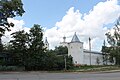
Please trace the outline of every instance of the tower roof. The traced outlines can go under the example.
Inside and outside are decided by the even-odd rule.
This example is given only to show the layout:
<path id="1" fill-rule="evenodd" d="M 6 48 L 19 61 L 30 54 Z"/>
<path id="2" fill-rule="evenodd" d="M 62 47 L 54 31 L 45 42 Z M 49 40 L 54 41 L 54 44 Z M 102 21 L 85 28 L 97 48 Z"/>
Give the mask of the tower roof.
<path id="1" fill-rule="evenodd" d="M 63 42 L 66 42 L 66 37 L 64 35 L 63 40 Z"/>
<path id="2" fill-rule="evenodd" d="M 45 43 L 48 43 L 47 36 L 45 39 Z"/>
<path id="3" fill-rule="evenodd" d="M 77 36 L 75 31 L 75 34 L 74 34 L 72 39 L 71 42 L 80 42 L 79 38 Z"/>

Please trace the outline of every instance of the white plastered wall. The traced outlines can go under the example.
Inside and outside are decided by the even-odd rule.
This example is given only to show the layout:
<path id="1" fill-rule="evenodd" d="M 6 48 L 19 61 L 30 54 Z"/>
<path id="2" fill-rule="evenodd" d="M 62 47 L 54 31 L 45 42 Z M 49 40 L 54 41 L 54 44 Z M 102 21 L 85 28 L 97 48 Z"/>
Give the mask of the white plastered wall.
<path id="1" fill-rule="evenodd" d="M 103 55 L 101 54 L 91 53 L 91 65 L 103 65 Z M 89 65 L 90 65 L 90 53 L 84 52 L 84 61 L 83 59 L 84 63 L 84 64 Z"/>
<path id="2" fill-rule="evenodd" d="M 83 64 L 83 43 L 81 42 L 76 42 L 72 43 L 72 42 L 68 44 L 68 55 L 70 55 L 74 58 L 73 59 L 74 64 Z"/>

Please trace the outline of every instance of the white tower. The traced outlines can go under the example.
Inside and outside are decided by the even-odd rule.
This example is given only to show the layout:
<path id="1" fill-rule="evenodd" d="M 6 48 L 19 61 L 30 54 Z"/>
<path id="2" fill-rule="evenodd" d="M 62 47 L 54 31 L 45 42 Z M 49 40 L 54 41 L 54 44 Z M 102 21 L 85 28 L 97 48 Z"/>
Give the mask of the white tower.
<path id="1" fill-rule="evenodd" d="M 48 51 L 49 48 L 49 44 L 46 36 L 44 46 Z"/>
<path id="2" fill-rule="evenodd" d="M 83 55 L 84 57 L 83 50 L 83 43 L 79 41 L 78 36 L 77 38 L 76 31 L 71 41 L 68 45 L 68 55 L 70 55 L 74 58 L 73 59 L 74 64 L 83 64 Z"/>

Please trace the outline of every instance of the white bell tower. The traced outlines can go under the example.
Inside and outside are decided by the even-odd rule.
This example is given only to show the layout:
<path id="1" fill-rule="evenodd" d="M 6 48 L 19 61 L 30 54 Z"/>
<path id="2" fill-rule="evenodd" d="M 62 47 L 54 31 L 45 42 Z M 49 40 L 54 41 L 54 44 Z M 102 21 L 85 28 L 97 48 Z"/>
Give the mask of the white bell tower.
<path id="1" fill-rule="evenodd" d="M 46 36 L 44 46 L 48 51 L 49 49 L 49 44 Z"/>

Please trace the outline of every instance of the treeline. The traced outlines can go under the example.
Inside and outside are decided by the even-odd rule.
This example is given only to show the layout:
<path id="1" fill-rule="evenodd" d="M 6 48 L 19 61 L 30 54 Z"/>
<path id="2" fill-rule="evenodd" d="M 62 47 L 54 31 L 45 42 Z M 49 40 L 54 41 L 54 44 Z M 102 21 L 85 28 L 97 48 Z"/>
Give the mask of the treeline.
<path id="1" fill-rule="evenodd" d="M 44 48 L 43 37 L 43 31 L 41 27 L 40 26 L 40 25 L 35 24 L 29 31 L 29 33 L 25 32 L 24 30 L 15 32 L 11 34 L 11 35 L 13 39 L 11 41 L 10 39 L 9 45 L 4 46 L 1 54 L 4 55 L 4 56 L 0 58 L 2 59 L 0 59 L 1 61 L 0 65 L 5 66 L 13 66 L 24 67 L 26 71 L 27 70 L 61 70 L 65 68 L 67 65 L 66 69 L 68 69 L 72 67 L 73 66 L 72 62 L 72 58 L 71 56 L 67 56 L 68 51 L 67 48 L 68 47 L 56 47 L 55 50 L 46 50 L 45 46 Z M 7 60 L 6 60 L 3 58 L 7 57 Z M 65 65 L 65 62 L 67 64 Z M 66 62 L 65 61 L 66 58 Z M 6 54 L 8 55 L 5 55 Z"/>

